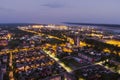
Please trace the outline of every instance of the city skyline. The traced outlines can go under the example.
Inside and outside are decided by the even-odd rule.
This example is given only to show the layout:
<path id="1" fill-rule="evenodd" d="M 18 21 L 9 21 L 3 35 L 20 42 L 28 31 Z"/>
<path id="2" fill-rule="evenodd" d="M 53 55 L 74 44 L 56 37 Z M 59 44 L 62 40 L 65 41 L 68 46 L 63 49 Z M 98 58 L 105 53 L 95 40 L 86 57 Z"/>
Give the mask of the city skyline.
<path id="1" fill-rule="evenodd" d="M 119 24 L 120 22 L 120 18 L 119 13 L 120 15 L 120 9 L 119 11 L 120 4 L 119 6 L 120 1 L 118 0 L 112 1 L 114 0 L 99 0 L 101 1 L 93 0 L 89 1 L 85 0 L 70 0 L 72 1 L 66 0 L 58 0 L 60 1 L 52 0 L 24 0 L 18 0 L 20 1 L 14 0 L 1 0 L 0 3 L 0 23 L 53 23 L 58 24 L 62 22 L 75 22 L 92 23 L 98 23 L 115 24 Z"/>

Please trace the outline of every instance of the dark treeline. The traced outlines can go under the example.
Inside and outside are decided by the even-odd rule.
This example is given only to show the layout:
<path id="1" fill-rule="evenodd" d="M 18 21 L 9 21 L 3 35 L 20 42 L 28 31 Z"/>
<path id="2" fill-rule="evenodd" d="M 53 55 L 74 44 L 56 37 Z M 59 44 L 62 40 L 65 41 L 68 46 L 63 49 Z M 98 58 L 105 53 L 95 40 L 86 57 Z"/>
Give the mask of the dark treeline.
<path id="1" fill-rule="evenodd" d="M 54 30 L 49 31 L 47 30 L 41 30 L 41 32 L 47 35 L 50 35 L 58 37 L 63 39 L 67 39 L 62 35 L 67 31 Z"/>
<path id="2" fill-rule="evenodd" d="M 116 45 L 117 46 L 109 44 L 96 40 L 92 39 L 85 39 L 85 42 L 88 44 L 93 45 L 91 46 L 95 48 L 93 49 L 101 50 L 99 51 L 106 49 L 106 48 L 110 50 L 111 53 L 116 52 L 117 55 L 119 55 L 120 49 L 120 47 L 119 47 Z"/>

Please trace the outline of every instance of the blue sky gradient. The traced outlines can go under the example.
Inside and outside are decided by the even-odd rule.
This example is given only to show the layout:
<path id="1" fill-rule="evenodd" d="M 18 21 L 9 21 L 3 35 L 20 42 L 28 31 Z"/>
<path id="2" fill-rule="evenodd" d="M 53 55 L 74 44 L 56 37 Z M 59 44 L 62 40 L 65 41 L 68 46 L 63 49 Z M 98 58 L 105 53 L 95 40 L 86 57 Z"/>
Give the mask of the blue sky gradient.
<path id="1" fill-rule="evenodd" d="M 93 23 L 98 23 L 115 24 L 120 24 L 120 0 L 0 0 L 0 23 L 52 23 L 69 22 L 76 22 Z"/>

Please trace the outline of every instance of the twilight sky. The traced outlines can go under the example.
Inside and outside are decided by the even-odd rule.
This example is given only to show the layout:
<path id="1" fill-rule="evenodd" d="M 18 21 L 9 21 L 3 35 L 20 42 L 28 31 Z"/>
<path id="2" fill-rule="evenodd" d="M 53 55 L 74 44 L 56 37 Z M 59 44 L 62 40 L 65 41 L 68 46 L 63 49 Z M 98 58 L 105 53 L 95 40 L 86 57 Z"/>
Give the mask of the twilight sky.
<path id="1" fill-rule="evenodd" d="M 100 23 L 101 23 L 120 24 L 120 0 L 0 0 L 0 23 L 52 23 L 69 22 L 76 22 Z"/>

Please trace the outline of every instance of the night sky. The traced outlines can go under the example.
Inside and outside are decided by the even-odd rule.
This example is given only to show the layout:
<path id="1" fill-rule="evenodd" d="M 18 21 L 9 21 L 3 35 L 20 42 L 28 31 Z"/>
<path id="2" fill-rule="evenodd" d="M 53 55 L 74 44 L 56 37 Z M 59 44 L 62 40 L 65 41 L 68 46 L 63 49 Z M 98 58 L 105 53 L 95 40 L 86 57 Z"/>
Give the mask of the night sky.
<path id="1" fill-rule="evenodd" d="M 55 23 L 57 24 L 61 22 L 78 22 L 83 23 L 81 22 L 88 23 L 98 23 L 115 24 L 120 24 L 120 0 L 0 0 L 0 23 Z"/>

